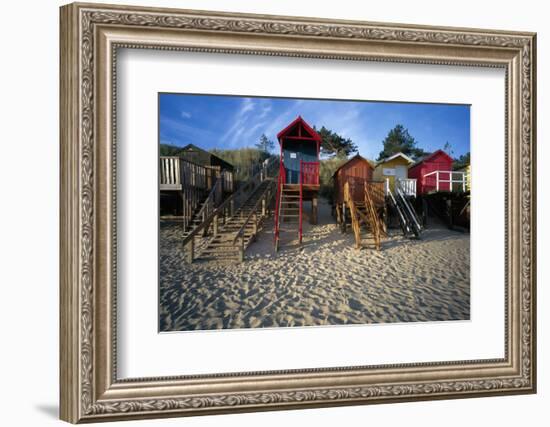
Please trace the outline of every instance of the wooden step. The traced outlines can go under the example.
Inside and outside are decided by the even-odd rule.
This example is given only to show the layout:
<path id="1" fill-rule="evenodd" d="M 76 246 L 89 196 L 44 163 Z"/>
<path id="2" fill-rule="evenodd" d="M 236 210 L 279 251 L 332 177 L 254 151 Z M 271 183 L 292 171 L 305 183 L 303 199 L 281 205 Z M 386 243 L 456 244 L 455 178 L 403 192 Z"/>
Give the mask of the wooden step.
<path id="1" fill-rule="evenodd" d="M 238 251 L 238 247 L 230 246 L 232 247 L 227 247 L 223 248 L 219 247 L 211 248 L 209 247 L 204 249 L 201 253 L 206 254 L 206 253 L 213 254 L 224 254 Z"/>
<path id="2" fill-rule="evenodd" d="M 205 261 L 230 261 L 235 262 L 239 261 L 239 254 L 234 254 L 234 255 L 222 257 L 209 255 L 201 256 L 199 258 L 200 260 Z"/>

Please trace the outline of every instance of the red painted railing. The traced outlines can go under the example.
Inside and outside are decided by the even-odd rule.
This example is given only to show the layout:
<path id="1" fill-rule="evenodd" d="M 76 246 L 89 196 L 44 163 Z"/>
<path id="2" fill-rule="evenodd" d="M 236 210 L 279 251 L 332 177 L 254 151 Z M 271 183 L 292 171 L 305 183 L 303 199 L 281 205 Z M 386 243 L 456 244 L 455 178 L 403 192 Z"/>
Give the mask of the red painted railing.
<path id="1" fill-rule="evenodd" d="M 304 185 L 319 185 L 319 168 L 320 162 L 308 162 L 300 161 L 300 173 L 301 183 Z"/>
<path id="2" fill-rule="evenodd" d="M 299 185 L 299 242 L 301 245 L 302 241 L 302 204 L 303 196 L 304 172 L 304 162 L 300 160 L 300 164 Z"/>
<path id="3" fill-rule="evenodd" d="M 286 181 L 286 171 L 284 166 L 281 161 L 279 170 L 277 190 L 276 198 L 275 219 L 274 217 L 275 227 L 275 233 L 274 238 L 276 246 L 278 246 L 279 234 L 279 223 L 280 211 L 281 207 L 280 204 L 281 194 L 283 190 L 283 187 Z"/>

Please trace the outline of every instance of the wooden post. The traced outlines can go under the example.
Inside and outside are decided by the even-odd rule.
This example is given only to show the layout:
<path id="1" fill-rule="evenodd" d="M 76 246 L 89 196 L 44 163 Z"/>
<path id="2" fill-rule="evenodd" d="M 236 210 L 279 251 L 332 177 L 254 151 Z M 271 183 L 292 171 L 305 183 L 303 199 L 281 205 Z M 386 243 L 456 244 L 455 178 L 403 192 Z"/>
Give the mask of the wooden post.
<path id="1" fill-rule="evenodd" d="M 184 233 L 186 230 L 187 232 L 187 221 L 185 218 L 185 204 L 186 206 L 185 199 L 186 199 L 185 195 L 185 191 L 182 185 L 181 190 L 181 215 L 183 219 L 182 224 Z"/>
<path id="2" fill-rule="evenodd" d="M 187 244 L 185 250 L 185 255 L 186 259 L 189 264 L 193 263 L 194 257 L 194 238 L 192 238 Z"/>
<path id="3" fill-rule="evenodd" d="M 448 223 L 449 228 L 453 229 L 453 220 L 452 203 L 452 199 L 450 198 L 446 200 L 447 213 L 449 220 L 449 225 Z"/>
<path id="4" fill-rule="evenodd" d="M 347 228 L 346 207 L 346 202 L 342 203 L 342 229 L 343 233 L 345 233 L 347 232 Z"/>
<path id="5" fill-rule="evenodd" d="M 257 217 L 257 215 L 254 211 L 253 218 L 253 227 L 252 232 L 253 230 L 253 236 L 255 236 L 258 230 Z"/>
<path id="6" fill-rule="evenodd" d="M 427 215 L 428 207 L 426 198 L 423 196 L 421 196 L 422 206 L 422 218 L 423 226 L 426 227 L 427 225 Z"/>
<path id="7" fill-rule="evenodd" d="M 240 262 L 244 262 L 244 233 L 241 237 L 239 247 L 239 260 Z"/>
<path id="8" fill-rule="evenodd" d="M 317 197 L 313 197 L 311 203 L 312 208 L 311 210 L 311 214 L 310 223 L 314 225 L 316 225 L 318 222 L 318 199 Z"/>
<path id="9" fill-rule="evenodd" d="M 213 219 L 213 235 L 214 237 L 217 236 L 218 232 L 218 227 L 219 223 L 218 222 L 219 216 L 216 214 Z"/>
<path id="10" fill-rule="evenodd" d="M 262 217 L 266 216 L 266 198 L 264 197 L 262 198 L 261 207 L 261 213 Z"/>
<path id="11" fill-rule="evenodd" d="M 382 215 L 383 219 L 383 231 L 385 235 L 386 236 L 387 236 L 388 222 L 388 215 L 387 204 L 384 202 Z"/>

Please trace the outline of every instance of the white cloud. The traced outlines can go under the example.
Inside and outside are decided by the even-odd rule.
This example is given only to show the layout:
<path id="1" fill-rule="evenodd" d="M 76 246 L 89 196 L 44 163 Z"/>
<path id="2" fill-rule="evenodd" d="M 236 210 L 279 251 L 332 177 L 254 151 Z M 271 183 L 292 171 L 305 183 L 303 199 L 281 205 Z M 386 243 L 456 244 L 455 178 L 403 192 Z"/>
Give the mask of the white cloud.
<path id="1" fill-rule="evenodd" d="M 190 119 L 192 117 L 191 113 L 182 110 L 181 113 L 181 117 L 185 119 Z"/>
<path id="2" fill-rule="evenodd" d="M 261 119 L 265 117 L 271 112 L 272 108 L 271 101 L 267 100 L 264 101 L 261 107 L 261 112 L 259 116 L 258 115 L 258 119 Z"/>
<path id="3" fill-rule="evenodd" d="M 207 140 L 215 137 L 215 133 L 211 130 L 194 127 L 182 121 L 173 119 L 166 117 L 160 117 L 160 126 L 161 138 L 170 138 L 174 144 L 179 145 L 190 143 L 190 142 L 197 143 L 203 140 Z"/>
<path id="4" fill-rule="evenodd" d="M 232 147 L 237 143 L 239 138 L 246 129 L 246 124 L 248 123 L 251 112 L 255 110 L 256 106 L 255 101 L 251 98 L 243 98 L 240 107 L 236 112 L 233 117 L 233 124 L 224 134 L 221 139 L 221 141 L 227 141 L 229 138 L 229 143 Z"/>
<path id="5" fill-rule="evenodd" d="M 266 136 L 274 135 L 287 126 L 293 120 L 299 115 L 304 115 L 300 113 L 299 107 L 304 104 L 304 100 L 295 100 L 290 106 L 271 121 L 271 125 L 265 130 Z"/>
<path id="6" fill-rule="evenodd" d="M 241 116 L 245 115 L 248 111 L 252 111 L 255 107 L 255 104 L 252 98 L 244 98 L 242 102 L 241 108 L 238 114 Z"/>

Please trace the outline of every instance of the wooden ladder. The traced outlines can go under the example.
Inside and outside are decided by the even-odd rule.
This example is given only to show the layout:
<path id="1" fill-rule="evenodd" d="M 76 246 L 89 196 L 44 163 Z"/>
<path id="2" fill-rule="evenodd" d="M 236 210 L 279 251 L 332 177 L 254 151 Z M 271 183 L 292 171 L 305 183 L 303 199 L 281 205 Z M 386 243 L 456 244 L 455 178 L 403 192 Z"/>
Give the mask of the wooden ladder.
<path id="1" fill-rule="evenodd" d="M 276 227 L 276 234 L 275 247 L 278 251 L 280 243 L 280 232 L 297 232 L 300 244 L 302 240 L 302 214 L 301 210 L 302 202 L 302 195 L 300 189 L 286 188 L 283 184 L 280 194 L 278 206 L 278 211 Z M 297 228 L 286 228 L 285 224 L 297 224 Z"/>

